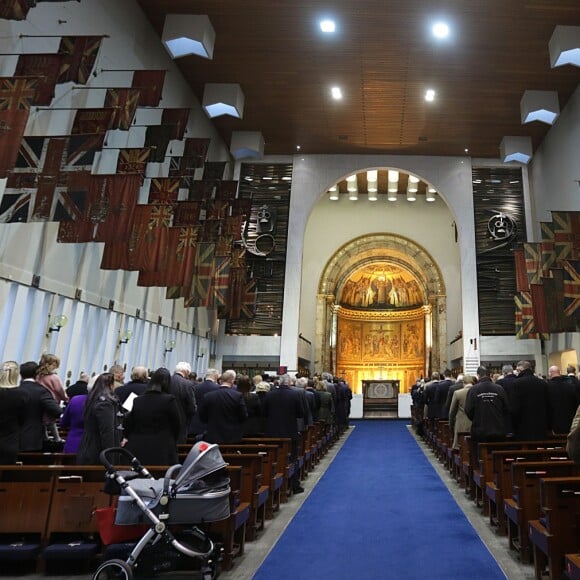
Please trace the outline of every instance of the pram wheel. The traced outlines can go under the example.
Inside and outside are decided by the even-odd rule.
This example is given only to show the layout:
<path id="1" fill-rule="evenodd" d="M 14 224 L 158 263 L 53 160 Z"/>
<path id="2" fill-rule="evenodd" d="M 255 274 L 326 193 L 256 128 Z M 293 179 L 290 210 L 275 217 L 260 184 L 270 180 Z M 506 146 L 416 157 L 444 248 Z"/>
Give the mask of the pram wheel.
<path id="1" fill-rule="evenodd" d="M 112 559 L 101 564 L 97 569 L 93 576 L 93 580 L 133 580 L 133 573 L 132 569 L 125 561 L 118 559 Z"/>

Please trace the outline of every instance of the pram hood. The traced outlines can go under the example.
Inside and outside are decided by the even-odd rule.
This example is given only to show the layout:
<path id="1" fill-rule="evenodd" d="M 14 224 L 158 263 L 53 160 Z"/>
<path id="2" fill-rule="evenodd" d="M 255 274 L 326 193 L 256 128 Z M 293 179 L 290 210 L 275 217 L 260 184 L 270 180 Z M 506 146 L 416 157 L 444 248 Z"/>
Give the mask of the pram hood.
<path id="1" fill-rule="evenodd" d="M 218 445 L 200 441 L 194 445 L 186 457 L 179 472 L 175 478 L 174 488 L 178 494 L 180 490 L 190 489 L 197 482 L 224 468 L 228 465 L 223 459 Z"/>

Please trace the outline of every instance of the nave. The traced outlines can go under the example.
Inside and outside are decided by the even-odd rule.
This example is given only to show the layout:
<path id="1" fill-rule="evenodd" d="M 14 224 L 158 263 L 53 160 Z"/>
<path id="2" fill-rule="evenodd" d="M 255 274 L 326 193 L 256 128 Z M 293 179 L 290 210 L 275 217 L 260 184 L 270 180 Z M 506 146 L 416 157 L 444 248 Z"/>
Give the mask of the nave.
<path id="1" fill-rule="evenodd" d="M 496 537 L 481 514 L 455 485 L 427 447 L 403 421 L 389 420 L 354 421 L 352 426 L 303 482 L 306 492 L 283 505 L 278 516 L 269 522 L 257 541 L 246 544 L 246 551 L 231 571 L 219 575 L 224 580 L 312 579 L 399 578 L 461 579 L 465 578 L 525 580 L 533 578 L 533 567 L 520 565 L 508 552 L 505 538 Z M 52 577 L 56 580 L 72 578 L 84 580 L 84 576 Z M 29 580 L 43 578 L 39 575 L 30 575 Z"/>

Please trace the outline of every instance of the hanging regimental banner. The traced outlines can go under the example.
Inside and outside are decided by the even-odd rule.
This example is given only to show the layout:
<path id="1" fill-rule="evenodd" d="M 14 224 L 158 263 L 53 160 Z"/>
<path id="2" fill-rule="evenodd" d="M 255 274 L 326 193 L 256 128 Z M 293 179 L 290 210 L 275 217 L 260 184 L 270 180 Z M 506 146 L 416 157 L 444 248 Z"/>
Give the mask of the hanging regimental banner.
<path id="1" fill-rule="evenodd" d="M 516 292 L 516 280 L 513 250 L 518 244 L 526 241 L 526 233 L 522 175 L 521 167 L 499 167 L 495 168 L 473 168 L 473 187 L 479 315 L 480 335 L 513 335 L 515 326 L 514 296 Z"/>

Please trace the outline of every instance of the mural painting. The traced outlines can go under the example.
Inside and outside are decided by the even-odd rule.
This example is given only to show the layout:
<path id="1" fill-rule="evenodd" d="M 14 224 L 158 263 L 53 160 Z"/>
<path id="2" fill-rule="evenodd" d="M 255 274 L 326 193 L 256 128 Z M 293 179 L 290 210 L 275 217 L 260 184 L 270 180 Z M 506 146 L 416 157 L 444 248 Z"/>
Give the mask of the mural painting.
<path id="1" fill-rule="evenodd" d="M 339 298 L 339 303 L 343 306 L 360 309 L 385 309 L 402 308 L 407 309 L 415 307 L 424 303 L 423 294 L 416 280 L 409 272 L 398 266 L 386 263 L 375 264 L 360 269 L 353 273 L 345 283 Z"/>

